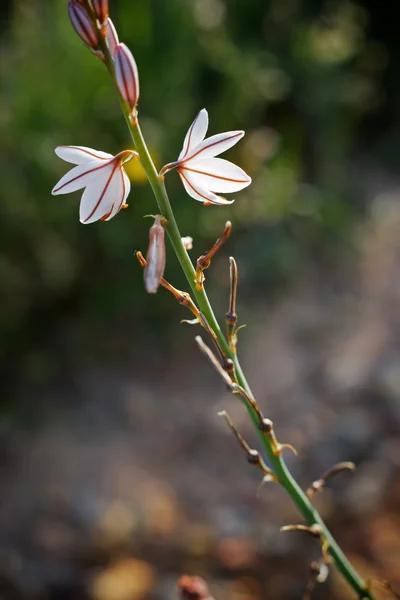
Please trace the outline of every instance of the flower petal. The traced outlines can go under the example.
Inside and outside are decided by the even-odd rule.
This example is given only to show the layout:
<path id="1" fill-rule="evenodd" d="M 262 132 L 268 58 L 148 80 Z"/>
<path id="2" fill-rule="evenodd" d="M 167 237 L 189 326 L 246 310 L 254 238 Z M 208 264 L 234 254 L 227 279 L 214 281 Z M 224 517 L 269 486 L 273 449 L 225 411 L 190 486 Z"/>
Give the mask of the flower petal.
<path id="1" fill-rule="evenodd" d="M 208 158 L 210 159 L 188 161 L 185 165 L 180 168 L 185 170 L 185 171 L 196 175 L 196 178 L 203 188 L 210 189 L 214 192 L 220 192 L 229 193 L 239 191 L 251 184 L 251 178 L 242 169 L 231 162 L 220 158 Z"/>
<path id="2" fill-rule="evenodd" d="M 55 153 L 62 159 L 67 162 L 78 165 L 87 163 L 96 159 L 102 160 L 107 159 L 113 158 L 113 155 L 86 147 L 82 146 L 60 146 L 55 149 Z"/>
<path id="3" fill-rule="evenodd" d="M 234 200 L 229 201 L 215 194 L 202 186 L 198 176 L 196 174 L 188 172 L 186 169 L 179 169 L 179 174 L 186 191 L 193 198 L 204 203 L 210 203 L 219 205 L 232 204 Z"/>
<path id="4" fill-rule="evenodd" d="M 99 173 L 102 169 L 106 169 L 110 163 L 101 161 L 100 165 L 98 160 L 95 160 L 88 163 L 76 166 L 63 176 L 52 190 L 52 195 L 71 193 L 88 185 L 97 177 L 99 177 Z"/>
<path id="5" fill-rule="evenodd" d="M 116 215 L 121 209 L 130 191 L 131 184 L 129 179 L 121 165 L 119 169 L 118 169 L 121 182 L 120 195 L 116 199 L 114 203 L 110 212 L 106 218 L 102 217 L 104 221 L 108 221 Z"/>
<path id="6" fill-rule="evenodd" d="M 130 180 L 123 167 L 122 166 L 122 171 L 124 183 L 124 188 L 125 190 L 123 200 L 123 204 L 125 203 L 128 196 L 130 192 L 131 188 L 131 184 Z"/>
<path id="7" fill-rule="evenodd" d="M 230 148 L 238 142 L 244 135 L 244 131 L 232 131 L 214 135 L 208 138 L 203 141 L 190 152 L 185 158 L 185 162 L 197 158 L 201 159 L 214 157 Z"/>
<path id="8" fill-rule="evenodd" d="M 182 150 L 177 160 L 182 160 L 187 154 L 203 141 L 208 129 L 208 113 L 206 109 L 202 109 L 198 114 L 186 134 Z"/>
<path id="9" fill-rule="evenodd" d="M 120 203 L 122 195 L 122 179 L 120 175 L 120 165 L 118 161 L 113 161 L 102 171 L 101 175 L 94 180 L 86 188 L 82 196 L 80 207 L 80 221 L 85 224 L 94 222 L 104 217 L 108 217 L 113 210 L 115 203 Z"/>

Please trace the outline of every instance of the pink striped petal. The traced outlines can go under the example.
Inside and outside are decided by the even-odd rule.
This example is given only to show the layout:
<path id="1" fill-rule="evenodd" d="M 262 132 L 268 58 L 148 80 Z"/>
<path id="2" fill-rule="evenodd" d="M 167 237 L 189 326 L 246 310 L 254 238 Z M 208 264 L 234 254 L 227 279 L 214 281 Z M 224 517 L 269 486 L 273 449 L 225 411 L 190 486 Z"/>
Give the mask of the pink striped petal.
<path id="1" fill-rule="evenodd" d="M 210 159 L 188 161 L 181 169 L 196 176 L 196 180 L 200 183 L 202 188 L 210 189 L 214 192 L 230 193 L 242 190 L 251 183 L 251 178 L 242 169 L 231 162 L 220 158 L 208 158 Z"/>
<path id="2" fill-rule="evenodd" d="M 103 176 L 103 170 L 107 172 L 111 163 L 103 162 L 100 165 L 98 159 L 85 164 L 76 166 L 63 176 L 53 189 L 52 191 L 52 195 L 71 193 L 84 187 L 91 183 L 95 179 L 98 177 Z"/>
<path id="3" fill-rule="evenodd" d="M 111 19 L 109 17 L 106 22 L 106 39 L 111 56 L 113 57 L 116 49 L 119 43 L 118 35 L 115 27 Z"/>
<path id="4" fill-rule="evenodd" d="M 209 120 L 208 117 L 208 113 L 206 109 L 202 109 L 198 114 L 186 134 L 182 150 L 177 160 L 182 160 L 191 151 L 204 140 L 204 138 L 207 132 Z"/>
<path id="5" fill-rule="evenodd" d="M 86 147 L 82 146 L 60 146 L 55 149 L 55 153 L 62 159 L 67 162 L 78 165 L 87 163 L 95 160 L 96 159 L 103 160 L 108 159 L 112 159 L 113 155 Z"/>
<path id="6" fill-rule="evenodd" d="M 134 57 L 126 45 L 122 43 L 118 44 L 114 53 L 115 75 L 117 84 L 121 94 L 126 103 L 133 109 L 136 105 L 139 97 L 139 80 L 137 66 Z"/>
<path id="7" fill-rule="evenodd" d="M 215 135 L 208 138 L 203 141 L 190 152 L 185 158 L 185 162 L 195 159 L 202 159 L 215 157 L 235 145 L 244 135 L 244 131 L 232 131 Z"/>
<path id="8" fill-rule="evenodd" d="M 113 161 L 102 171 L 101 175 L 92 181 L 86 188 L 82 196 L 80 207 L 80 221 L 85 224 L 91 223 L 104 217 L 108 218 L 113 211 L 115 204 L 120 205 L 123 195 L 123 180 L 120 173 L 120 165 L 118 161 Z"/>
<path id="9" fill-rule="evenodd" d="M 204 203 L 208 203 L 220 205 L 232 204 L 234 200 L 229 201 L 215 194 L 202 186 L 198 176 L 182 168 L 178 171 L 185 189 L 190 196 L 195 199 Z"/>

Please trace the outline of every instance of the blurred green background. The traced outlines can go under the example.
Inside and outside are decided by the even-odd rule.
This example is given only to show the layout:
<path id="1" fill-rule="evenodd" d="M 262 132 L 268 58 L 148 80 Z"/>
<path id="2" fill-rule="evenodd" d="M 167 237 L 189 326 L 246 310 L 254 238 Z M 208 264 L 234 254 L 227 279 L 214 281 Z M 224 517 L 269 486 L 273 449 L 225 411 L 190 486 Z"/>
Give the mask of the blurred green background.
<path id="1" fill-rule="evenodd" d="M 395 173 L 399 148 L 399 46 L 396 20 L 388 7 L 375 1 L 257 0 L 110 0 L 110 12 L 121 38 L 133 51 L 140 71 L 140 121 L 157 167 L 177 158 L 188 126 L 201 108 L 209 109 L 211 133 L 244 128 L 247 137 L 225 156 L 243 167 L 254 180 L 230 208 L 205 207 L 186 196 L 176 174 L 168 174 L 167 185 L 181 232 L 194 238 L 194 259 L 211 245 L 229 218 L 234 225 L 232 238 L 207 274 L 208 289 L 220 316 L 227 310 L 228 256 L 234 254 L 240 266 L 240 319 L 253 327 L 253 333 L 243 333 L 243 354 L 263 398 L 270 395 L 274 374 L 273 366 L 267 385 L 255 365 L 281 349 L 281 335 L 267 348 L 257 346 L 254 331 L 269 331 L 268 318 L 282 308 L 282 330 L 294 322 L 293 342 L 301 360 L 307 362 L 304 387 L 295 386 L 299 401 L 287 404 L 290 415 L 301 405 L 302 415 L 313 415 L 314 405 L 307 400 L 310 380 L 314 395 L 331 400 L 342 394 L 347 399 L 366 386 L 365 415 L 355 419 L 347 441 L 314 425 L 332 444 L 315 459 L 307 458 L 299 473 L 327 468 L 331 459 L 365 458 L 370 441 L 360 448 L 350 435 L 375 414 L 368 403 L 378 389 L 364 379 L 336 388 L 320 381 L 318 374 L 332 332 L 348 331 L 365 309 L 365 324 L 375 323 L 376 310 L 394 321 L 391 327 L 386 321 L 378 331 L 396 328 L 397 291 L 388 290 L 395 280 L 397 183 Z M 78 220 L 79 194 L 51 197 L 52 186 L 69 168 L 53 154 L 56 145 L 85 145 L 113 153 L 131 145 L 115 94 L 103 65 L 85 48 L 70 26 L 65 0 L 15 0 L 2 3 L 0 10 L 0 268 L 1 444 L 5 468 L 1 478 L 6 490 L 30 478 L 22 472 L 12 485 L 7 469 L 20 435 L 36 435 L 51 422 L 87 430 L 92 417 L 107 438 L 107 421 L 120 380 L 127 378 L 166 402 L 163 418 L 181 423 L 167 435 L 179 439 L 187 424 L 182 414 L 183 395 L 189 408 L 190 386 L 209 380 L 206 367 L 197 380 L 199 358 L 192 347 L 193 330 L 177 325 L 186 314 L 163 289 L 154 297 L 147 297 L 133 251 L 146 249 L 150 221 L 142 217 L 158 209 L 138 164 L 129 163 L 132 188 L 128 208 L 110 222 L 84 226 Z M 299 562 L 296 580 L 267 596 L 247 580 L 228 597 L 300 598 L 307 566 Z M 30 597 L 39 589 L 51 594 L 46 577 L 36 576 L 43 583 L 19 589 L 22 568 L 13 579 L 9 572 L 8 538 L 5 553 L 5 597 Z M 382 439 L 398 443 L 399 401 L 397 396 L 383 418 Z M 397 365 L 397 340 L 390 339 L 373 355 L 377 362 Z M 169 246 L 166 276 L 177 288 L 187 288 Z M 360 345 L 348 349 L 349 367 L 370 347 L 361 335 L 365 328 L 360 322 Z M 146 451 L 162 451 L 163 443 L 154 432 Z M 372 561 L 366 540 L 351 551 Z M 292 378 L 286 353 L 282 353 L 282 381 Z M 286 427 L 301 439 L 301 417 Z M 188 444 L 194 449 L 212 434 L 204 423 L 203 437 Z M 136 435 L 144 441 L 150 424 L 145 420 Z M 185 487 L 177 475 L 175 493 L 185 495 Z M 230 438 L 225 437 L 223 455 L 229 462 Z M 81 382 L 88 377 L 97 381 L 89 392 Z M 30 570 L 41 573 L 44 561 L 38 560 Z M 96 384 L 104 397 L 96 410 Z M 93 396 L 95 404 L 85 413 L 88 396 Z M 50 454 L 57 445 L 57 435 L 47 447 Z M 160 382 L 168 380 L 172 386 L 167 393 Z M 195 568 L 208 574 L 200 558 Z M 100 378 L 106 373 L 114 373 L 107 384 Z M 186 469 L 197 462 L 195 449 Z M 176 404 L 166 398 L 178 395 L 182 400 Z M 140 467 L 157 476 L 147 462 Z M 63 464 L 77 458 L 67 452 Z M 381 334 L 370 334 L 373 346 Z M 85 564 L 98 564 L 92 556 Z"/>

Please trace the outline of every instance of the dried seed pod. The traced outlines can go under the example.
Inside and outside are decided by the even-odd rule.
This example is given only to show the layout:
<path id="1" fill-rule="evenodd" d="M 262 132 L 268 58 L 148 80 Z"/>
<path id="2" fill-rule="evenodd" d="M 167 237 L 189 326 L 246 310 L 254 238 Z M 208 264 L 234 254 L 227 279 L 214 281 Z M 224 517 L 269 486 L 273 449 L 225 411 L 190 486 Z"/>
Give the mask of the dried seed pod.
<path id="1" fill-rule="evenodd" d="M 166 256 L 164 233 L 164 227 L 161 225 L 162 219 L 161 215 L 157 215 L 153 225 L 150 229 L 149 236 L 149 245 L 146 260 L 147 263 L 144 270 L 144 281 L 146 292 L 153 294 L 157 292 L 159 286 L 164 273 Z"/>

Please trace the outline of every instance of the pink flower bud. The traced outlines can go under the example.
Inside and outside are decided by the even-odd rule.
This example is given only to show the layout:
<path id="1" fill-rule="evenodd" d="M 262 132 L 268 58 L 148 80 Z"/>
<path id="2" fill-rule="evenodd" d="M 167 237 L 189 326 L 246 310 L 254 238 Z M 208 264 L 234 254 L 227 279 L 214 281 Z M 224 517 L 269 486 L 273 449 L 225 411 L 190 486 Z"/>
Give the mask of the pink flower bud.
<path id="1" fill-rule="evenodd" d="M 107 18 L 108 16 L 108 0 L 92 0 L 92 2 L 93 8 L 97 18 L 102 25 Z"/>
<path id="2" fill-rule="evenodd" d="M 157 214 L 153 225 L 150 229 L 149 236 L 149 245 L 146 259 L 147 263 L 144 270 L 144 280 L 145 288 L 148 293 L 153 294 L 157 292 L 159 286 L 164 273 L 166 258 L 164 235 L 164 229 L 161 223 L 162 217 Z"/>
<path id="3" fill-rule="evenodd" d="M 68 12 L 73 27 L 78 35 L 86 45 L 95 50 L 98 48 L 98 39 L 96 30 L 84 7 L 75 0 L 70 0 L 68 6 Z"/>
<path id="4" fill-rule="evenodd" d="M 117 47 L 114 54 L 115 71 L 116 81 L 121 94 L 126 103 L 133 109 L 136 105 L 139 97 L 139 80 L 137 66 L 134 57 L 126 45 L 120 42 Z"/>
<path id="5" fill-rule="evenodd" d="M 112 57 L 113 57 L 116 49 L 119 43 L 118 35 L 115 27 L 111 19 L 108 17 L 105 25 L 106 29 L 106 39 L 109 50 Z"/>

